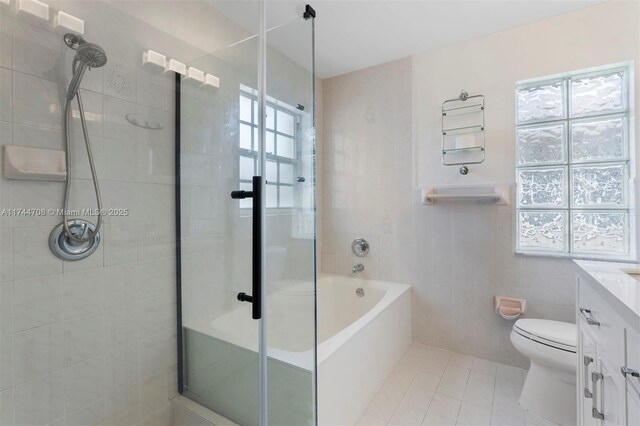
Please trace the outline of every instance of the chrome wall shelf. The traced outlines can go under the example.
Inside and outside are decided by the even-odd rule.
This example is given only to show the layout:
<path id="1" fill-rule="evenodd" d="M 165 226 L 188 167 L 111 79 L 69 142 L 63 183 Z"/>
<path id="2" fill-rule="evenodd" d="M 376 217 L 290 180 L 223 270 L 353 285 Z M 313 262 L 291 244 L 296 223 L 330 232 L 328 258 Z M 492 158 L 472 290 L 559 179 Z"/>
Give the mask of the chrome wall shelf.
<path id="1" fill-rule="evenodd" d="M 448 166 L 461 166 L 461 173 L 465 175 L 468 171 L 466 165 L 482 163 L 485 159 L 485 120 L 484 116 L 485 108 L 484 95 L 469 95 L 464 89 L 458 98 L 446 100 L 442 104 L 442 139 L 441 152 L 442 164 Z"/>

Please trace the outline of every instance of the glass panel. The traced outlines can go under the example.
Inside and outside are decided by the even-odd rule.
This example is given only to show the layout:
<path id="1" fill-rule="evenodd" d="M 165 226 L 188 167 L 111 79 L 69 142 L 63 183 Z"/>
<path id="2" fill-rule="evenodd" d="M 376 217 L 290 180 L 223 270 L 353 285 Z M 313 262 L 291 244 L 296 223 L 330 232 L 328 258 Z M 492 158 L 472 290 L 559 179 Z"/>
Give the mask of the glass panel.
<path id="1" fill-rule="evenodd" d="M 289 158 L 295 158 L 294 139 L 286 136 L 278 135 L 277 138 L 277 151 L 278 156 Z"/>
<path id="2" fill-rule="evenodd" d="M 267 128 L 267 129 L 272 130 L 276 129 L 275 128 L 275 111 L 273 107 L 269 106 L 267 106 L 266 122 Z"/>
<path id="3" fill-rule="evenodd" d="M 626 156 L 625 153 L 627 130 L 626 117 L 615 117 L 607 119 L 598 119 L 594 121 L 575 121 L 571 123 L 571 151 L 572 161 L 577 162 L 596 161 L 622 159 Z"/>
<path id="4" fill-rule="evenodd" d="M 280 163 L 280 182 L 283 183 L 293 183 L 294 175 L 294 169 L 293 165 L 285 163 Z"/>
<path id="5" fill-rule="evenodd" d="M 558 163 L 566 162 L 566 125 L 562 123 L 542 126 L 522 127 L 517 129 L 518 155 L 518 165 L 524 165 Z"/>
<path id="6" fill-rule="evenodd" d="M 316 425 L 314 376 L 315 372 L 315 296 L 316 292 L 313 255 L 315 242 L 313 214 L 295 209 L 286 209 L 267 217 L 267 227 L 271 232 L 267 234 L 267 284 L 269 311 L 267 342 L 270 355 L 268 388 L 269 392 L 269 425 Z M 307 170 L 306 183 L 293 186 L 279 186 L 280 207 L 292 207 L 300 190 L 314 197 L 314 180 L 313 155 L 315 144 L 313 125 L 313 79 L 311 53 L 312 22 L 301 17 L 282 25 L 273 24 L 267 36 L 267 41 L 270 51 L 278 51 L 268 60 L 267 75 L 267 95 L 281 104 L 292 106 L 300 104 L 305 106 L 304 111 L 300 111 L 300 145 L 297 151 L 292 138 L 277 135 L 277 155 L 293 159 L 298 151 L 302 154 L 295 165 L 301 170 Z M 276 127 L 278 131 L 294 134 L 292 115 L 286 112 L 278 112 Z M 266 2 L 265 4 L 268 9 L 283 8 L 282 4 L 290 4 L 293 17 L 298 2 Z M 281 162 L 280 179 L 290 179 L 285 165 Z M 300 230 L 307 230 L 308 234 L 302 234 Z"/>
<path id="7" fill-rule="evenodd" d="M 280 207 L 293 207 L 293 187 L 289 186 L 280 186 Z"/>
<path id="8" fill-rule="evenodd" d="M 626 109 L 625 88 L 625 81 L 626 77 L 623 71 L 610 74 L 572 79 L 570 84 L 571 90 L 571 112 L 572 116 L 578 116 L 596 113 L 600 114 L 606 112 L 620 111 Z"/>
<path id="9" fill-rule="evenodd" d="M 240 179 L 247 180 L 251 180 L 255 173 L 255 161 L 253 157 L 249 157 L 240 155 Z"/>
<path id="10" fill-rule="evenodd" d="M 281 110 L 277 110 L 277 131 L 289 135 L 294 136 L 294 119 L 293 115 L 285 112 Z"/>
<path id="11" fill-rule="evenodd" d="M 273 208 L 278 207 L 277 189 L 277 185 L 273 184 L 267 184 L 266 189 L 266 207 L 269 208 Z"/>
<path id="12" fill-rule="evenodd" d="M 244 199 L 240 199 L 239 202 L 239 207 L 244 209 L 247 208 L 252 208 L 253 203 L 251 198 L 246 198 Z M 238 185 L 240 190 L 251 191 L 253 187 L 251 183 L 246 183 L 242 182 Z"/>
<path id="13" fill-rule="evenodd" d="M 626 193 L 627 171 L 625 165 L 619 164 L 617 165 L 572 167 L 571 173 L 572 185 L 572 205 L 582 207 L 601 207 L 614 206 L 618 207 L 626 205 Z"/>
<path id="14" fill-rule="evenodd" d="M 258 124 L 258 120 L 259 116 L 258 111 L 258 103 L 256 99 L 252 99 L 253 115 L 253 124 L 257 126 Z"/>
<path id="15" fill-rule="evenodd" d="M 273 132 L 267 131 L 266 134 L 266 145 L 265 150 L 266 148 L 266 153 L 270 154 L 275 155 L 275 136 Z"/>
<path id="16" fill-rule="evenodd" d="M 558 168 L 544 168 L 518 169 L 518 200 L 519 206 L 526 207 L 561 207 L 566 206 L 566 167 Z"/>
<path id="17" fill-rule="evenodd" d="M 567 240 L 566 211 L 518 211 L 518 247 L 523 250 L 539 250 L 546 251 L 565 252 L 567 248 Z"/>
<path id="18" fill-rule="evenodd" d="M 240 96 L 240 120 L 248 122 L 248 123 L 252 123 L 252 100 L 249 98 L 244 96 Z"/>
<path id="19" fill-rule="evenodd" d="M 258 127 L 253 127 L 253 150 L 255 151 L 259 151 L 260 147 L 259 146 L 259 131 Z"/>
<path id="20" fill-rule="evenodd" d="M 257 87 L 258 38 L 254 37 L 241 42 L 249 33 L 238 34 L 239 40 L 230 39 L 229 28 L 238 28 L 237 24 L 224 18 L 225 14 L 214 10 L 221 22 L 219 37 L 210 37 L 210 45 L 227 46 L 194 60 L 189 52 L 197 52 L 194 48 L 178 50 L 159 50 L 178 58 L 191 59 L 190 65 L 220 78 L 220 87 L 216 90 L 184 81 L 181 85 L 182 156 L 181 160 L 183 177 L 199 175 L 198 179 L 181 179 L 181 192 L 197 195 L 191 201 L 194 209 L 183 203 L 181 207 L 182 245 L 191 249 L 182 251 L 182 310 L 184 345 L 184 394 L 241 425 L 255 425 L 259 423 L 259 339 L 258 322 L 251 318 L 251 305 L 237 300 L 238 292 L 252 293 L 251 251 L 252 247 L 252 199 L 234 200 L 229 193 L 236 189 L 252 191 L 252 183 L 238 181 L 254 174 L 253 159 L 243 156 L 241 148 L 252 149 L 252 139 L 257 150 L 257 134 L 250 126 L 239 123 L 241 118 L 249 121 L 253 106 L 242 99 L 242 89 L 253 90 Z M 258 3 L 247 2 L 246 7 L 256 6 L 250 13 L 257 20 Z M 216 2 L 208 7 L 232 7 L 224 2 Z M 134 53 L 151 47 L 147 44 L 135 48 Z M 159 43 L 169 35 L 163 34 L 153 39 Z M 192 148 L 192 141 L 198 141 L 197 150 Z M 143 79 L 137 78 L 138 90 Z M 213 32 L 219 26 L 211 25 Z"/>
<path id="21" fill-rule="evenodd" d="M 560 119 L 566 117 L 565 98 L 565 85 L 564 81 L 559 81 L 554 83 L 538 86 L 522 88 L 517 91 L 517 119 L 519 123 L 556 119 Z"/>
<path id="22" fill-rule="evenodd" d="M 277 162 L 273 161 L 267 161 L 266 164 L 266 172 L 265 177 L 268 183 L 272 183 L 274 184 L 278 182 L 278 173 Z"/>
<path id="23" fill-rule="evenodd" d="M 627 254 L 628 240 L 628 228 L 627 224 L 628 220 L 626 212 L 603 212 L 581 211 L 572 211 L 572 251 L 578 253 L 615 254 Z"/>
<path id="24" fill-rule="evenodd" d="M 251 134 L 252 130 L 251 126 L 243 124 L 240 124 L 240 132 L 239 143 L 240 147 L 246 149 L 251 150 L 252 148 L 252 143 Z"/>

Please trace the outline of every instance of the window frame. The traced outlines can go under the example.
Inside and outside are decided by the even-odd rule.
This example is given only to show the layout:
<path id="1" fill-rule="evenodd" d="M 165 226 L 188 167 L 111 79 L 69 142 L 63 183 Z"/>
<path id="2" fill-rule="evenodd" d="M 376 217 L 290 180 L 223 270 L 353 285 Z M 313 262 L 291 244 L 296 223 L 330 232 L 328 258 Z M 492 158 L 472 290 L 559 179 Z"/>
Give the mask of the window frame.
<path id="1" fill-rule="evenodd" d="M 517 82 L 515 89 L 515 172 L 516 181 L 515 196 L 513 245 L 515 253 L 520 255 L 615 261 L 637 261 L 636 239 L 635 194 L 635 136 L 634 119 L 635 115 L 634 100 L 634 68 L 632 62 L 625 62 Z M 595 213 L 623 213 L 627 238 L 624 244 L 627 253 L 574 251 L 573 230 L 573 215 L 584 211 Z M 623 194 L 626 203 L 621 206 L 578 206 L 573 203 L 573 182 L 571 177 L 576 168 L 585 167 L 603 167 L 609 165 L 624 165 L 625 175 Z M 616 117 L 624 117 L 623 129 L 625 136 L 623 143 L 623 156 L 618 158 L 591 159 L 575 161 L 572 157 L 572 124 L 583 122 L 595 122 Z M 583 78 L 608 75 L 623 71 L 623 109 L 615 111 L 607 110 L 575 115 L 572 113 L 571 82 Z M 566 238 L 563 251 L 554 251 L 542 248 L 520 247 L 520 212 L 564 212 L 566 230 L 564 234 Z M 563 191 L 565 195 L 565 206 L 549 207 L 535 205 L 527 207 L 520 206 L 520 170 L 539 170 L 556 167 L 564 169 Z M 564 133 L 562 159 L 558 161 L 520 164 L 520 152 L 519 130 L 524 129 L 548 126 L 563 125 Z M 562 117 L 558 117 L 520 122 L 519 118 L 518 101 L 519 92 L 523 89 L 542 86 L 562 81 L 563 87 L 563 101 L 565 110 Z"/>
<path id="2" fill-rule="evenodd" d="M 274 133 L 274 153 L 266 152 L 266 160 L 275 162 L 277 167 L 277 178 L 275 183 L 267 181 L 265 171 L 265 179 L 267 187 L 275 185 L 277 197 L 276 206 L 266 206 L 270 212 L 288 212 L 296 207 L 296 179 L 298 175 L 301 152 L 301 115 L 295 108 L 276 100 L 267 99 L 267 108 L 273 108 L 274 114 L 273 130 L 265 129 L 266 132 Z M 254 175 L 257 175 L 258 167 L 259 153 L 257 144 L 259 143 L 257 115 L 257 95 L 249 89 L 241 87 L 239 94 L 239 101 L 242 96 L 251 100 L 251 122 L 242 119 L 239 113 L 238 120 L 239 126 L 249 126 L 251 130 L 251 149 L 240 147 L 240 138 L 238 141 L 239 159 L 243 157 L 252 159 L 254 164 Z M 278 136 L 285 137 L 293 139 L 293 158 L 277 155 Z M 293 117 L 293 135 L 278 131 L 278 114 L 279 110 Z M 291 165 L 293 169 L 293 181 L 289 183 L 280 182 L 281 163 Z M 288 206 L 281 206 L 281 187 L 292 188 L 292 204 Z M 238 179 L 240 188 L 250 190 L 252 183 L 252 179 L 242 179 L 239 172 Z M 252 208 L 250 200 L 243 205 L 241 201 L 240 206 L 241 212 Z"/>

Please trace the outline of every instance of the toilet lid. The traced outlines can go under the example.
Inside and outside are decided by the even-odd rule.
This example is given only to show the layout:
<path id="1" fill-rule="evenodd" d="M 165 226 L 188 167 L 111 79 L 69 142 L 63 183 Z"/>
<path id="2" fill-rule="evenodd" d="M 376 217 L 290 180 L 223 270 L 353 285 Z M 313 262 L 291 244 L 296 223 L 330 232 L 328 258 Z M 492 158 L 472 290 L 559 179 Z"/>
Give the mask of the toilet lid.
<path id="1" fill-rule="evenodd" d="M 541 343 L 556 347 L 562 349 L 566 349 L 575 350 L 576 346 L 576 336 L 577 332 L 575 324 L 565 322 L 540 319 L 519 319 L 514 325 L 514 330 L 525 337 L 535 340 Z"/>

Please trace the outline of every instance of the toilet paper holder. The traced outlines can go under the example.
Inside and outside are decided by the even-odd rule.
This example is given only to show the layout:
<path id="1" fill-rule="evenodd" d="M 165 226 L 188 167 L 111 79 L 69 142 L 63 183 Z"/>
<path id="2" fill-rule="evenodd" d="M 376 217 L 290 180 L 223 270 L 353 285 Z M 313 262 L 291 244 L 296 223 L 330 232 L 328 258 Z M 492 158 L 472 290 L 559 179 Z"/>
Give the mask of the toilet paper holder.
<path id="1" fill-rule="evenodd" d="M 501 296 L 495 296 L 494 298 L 495 312 L 503 318 L 509 320 L 514 320 L 524 315 L 526 311 L 526 305 L 527 303 L 525 299 L 512 298 Z"/>

